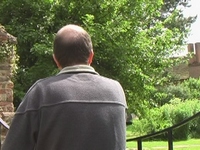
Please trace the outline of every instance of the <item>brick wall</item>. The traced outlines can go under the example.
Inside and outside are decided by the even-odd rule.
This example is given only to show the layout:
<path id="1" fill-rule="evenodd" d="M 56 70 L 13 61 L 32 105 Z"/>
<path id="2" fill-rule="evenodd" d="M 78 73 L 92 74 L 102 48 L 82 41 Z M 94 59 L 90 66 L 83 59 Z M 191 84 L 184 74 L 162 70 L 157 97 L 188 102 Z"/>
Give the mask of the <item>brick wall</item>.
<path id="1" fill-rule="evenodd" d="M 188 64 L 187 61 L 183 63 L 173 67 L 173 71 L 171 72 L 177 76 L 177 80 L 183 80 L 187 79 L 191 77 L 192 78 L 200 78 L 200 42 L 195 42 L 197 43 L 189 43 L 187 47 L 188 53 L 192 55 L 188 58 L 186 55 L 186 57 L 182 57 L 182 59 L 188 60 Z"/>
<path id="2" fill-rule="evenodd" d="M 1 58 L 0 61 L 0 117 L 9 124 L 10 124 L 14 114 L 13 95 L 13 88 L 14 86 L 12 81 L 11 80 L 12 75 L 13 71 L 14 62 L 15 54 L 14 50 L 17 43 L 16 38 L 11 35 L 7 33 L 3 26 L 2 27 L 0 23 L 0 53 L 1 55 L 3 51 L 4 53 L 4 49 L 7 49 L 8 53 L 5 54 L 5 57 L 6 58 Z M 4 127 L 2 132 L 5 136 L 6 132 L 6 129 L 5 131 Z M 4 57 L 4 55 L 2 56 L 3 57 Z"/>
<path id="3" fill-rule="evenodd" d="M 188 52 L 192 54 L 194 56 L 189 59 L 189 77 L 198 78 L 200 77 L 200 43 L 198 42 L 196 43 L 192 43 L 188 44 Z"/>

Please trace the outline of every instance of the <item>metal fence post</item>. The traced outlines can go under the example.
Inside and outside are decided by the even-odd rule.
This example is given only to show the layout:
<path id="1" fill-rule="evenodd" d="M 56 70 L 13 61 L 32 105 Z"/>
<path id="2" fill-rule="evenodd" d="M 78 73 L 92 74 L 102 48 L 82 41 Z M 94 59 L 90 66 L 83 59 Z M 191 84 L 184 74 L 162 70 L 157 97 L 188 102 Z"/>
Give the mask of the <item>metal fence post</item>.
<path id="1" fill-rule="evenodd" d="M 173 150 L 173 138 L 172 129 L 168 130 L 168 150 Z"/>
<path id="2" fill-rule="evenodd" d="M 137 142 L 137 144 L 138 150 L 142 150 L 142 142 L 140 138 Z"/>

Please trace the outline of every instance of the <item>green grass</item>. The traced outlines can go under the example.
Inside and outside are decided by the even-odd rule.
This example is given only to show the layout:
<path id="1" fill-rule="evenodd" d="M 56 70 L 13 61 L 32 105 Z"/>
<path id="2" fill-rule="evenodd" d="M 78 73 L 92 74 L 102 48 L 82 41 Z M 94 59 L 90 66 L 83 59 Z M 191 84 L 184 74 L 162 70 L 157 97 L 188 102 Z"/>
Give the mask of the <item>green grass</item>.
<path id="1" fill-rule="evenodd" d="M 188 139 L 190 140 L 182 141 L 173 141 L 173 150 L 200 150 L 200 139 Z M 168 150 L 168 141 L 144 141 L 143 143 L 142 141 L 142 146 L 143 150 Z M 126 135 L 127 139 L 128 139 L 132 137 L 139 137 L 140 135 L 131 131 L 131 126 L 129 126 L 128 128 L 127 126 Z M 137 150 L 137 141 L 132 141 L 134 142 L 127 142 L 126 144 L 127 150 Z"/>
<path id="2" fill-rule="evenodd" d="M 200 139 L 188 139 L 190 140 L 182 141 L 173 141 L 173 144 L 174 150 L 200 150 Z M 168 141 L 146 141 L 142 142 L 142 144 L 143 150 L 168 150 Z M 126 143 L 127 147 L 128 150 L 137 150 L 137 142 L 135 141 L 131 142 L 128 142 Z M 128 128 L 126 132 L 127 136 L 127 139 L 133 137 L 137 137 L 140 135 L 135 135 L 136 133 L 133 134 L 129 128 Z"/>
<path id="3" fill-rule="evenodd" d="M 200 139 L 189 139 L 191 140 L 183 141 L 177 141 L 173 142 L 173 144 L 174 150 L 200 150 Z M 168 150 L 168 142 L 166 141 L 146 141 L 142 142 L 142 144 L 143 150 Z M 131 142 L 127 142 L 127 149 L 130 150 L 137 150 L 137 142 L 135 141 Z"/>

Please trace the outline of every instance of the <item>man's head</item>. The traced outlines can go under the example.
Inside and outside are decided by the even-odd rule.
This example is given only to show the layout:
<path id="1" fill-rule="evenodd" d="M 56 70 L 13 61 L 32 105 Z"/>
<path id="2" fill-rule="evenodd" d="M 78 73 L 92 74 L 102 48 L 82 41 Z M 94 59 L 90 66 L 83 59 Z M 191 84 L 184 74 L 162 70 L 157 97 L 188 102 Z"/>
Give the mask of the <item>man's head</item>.
<path id="1" fill-rule="evenodd" d="M 93 52 L 92 43 L 90 36 L 84 29 L 79 26 L 75 25 L 67 25 L 63 27 L 57 32 L 54 42 L 54 52 L 53 50 L 54 55 L 53 56 L 55 61 L 57 65 L 60 69 L 67 66 L 77 65 L 81 64 L 85 64 L 90 65 L 92 61 L 93 56 Z"/>

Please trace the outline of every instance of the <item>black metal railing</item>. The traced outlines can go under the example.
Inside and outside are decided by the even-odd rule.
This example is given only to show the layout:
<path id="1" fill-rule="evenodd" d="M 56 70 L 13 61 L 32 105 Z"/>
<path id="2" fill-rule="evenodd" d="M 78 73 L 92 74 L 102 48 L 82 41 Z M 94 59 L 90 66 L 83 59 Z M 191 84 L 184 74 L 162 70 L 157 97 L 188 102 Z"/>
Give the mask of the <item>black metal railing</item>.
<path id="1" fill-rule="evenodd" d="M 9 125 L 4 121 L 0 118 L 0 148 L 1 150 L 2 142 L 2 137 L 1 139 L 2 133 L 2 127 L 8 130 L 9 129 Z"/>
<path id="2" fill-rule="evenodd" d="M 137 141 L 137 148 L 138 150 L 142 150 L 142 140 L 157 136 L 158 135 L 160 135 L 166 133 L 168 134 L 168 150 L 173 150 L 173 130 L 184 125 L 194 119 L 200 116 L 200 112 L 199 112 L 194 115 L 186 119 L 181 122 L 170 127 L 164 129 L 160 131 L 146 135 L 134 138 L 130 138 L 126 140 L 128 142 L 133 141 Z"/>

